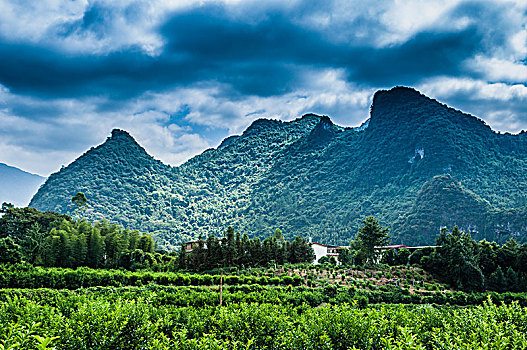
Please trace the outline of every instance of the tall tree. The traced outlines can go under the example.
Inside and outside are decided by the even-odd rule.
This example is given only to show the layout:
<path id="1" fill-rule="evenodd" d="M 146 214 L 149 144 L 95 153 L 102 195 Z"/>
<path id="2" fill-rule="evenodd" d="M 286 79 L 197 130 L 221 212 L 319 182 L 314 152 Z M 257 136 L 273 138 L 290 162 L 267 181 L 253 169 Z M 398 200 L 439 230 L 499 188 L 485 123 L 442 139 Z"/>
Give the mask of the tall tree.
<path id="1" fill-rule="evenodd" d="M 33 264 L 37 263 L 40 256 L 41 251 L 43 247 L 44 241 L 48 233 L 43 230 L 41 226 L 38 222 L 34 222 L 31 227 L 27 230 L 25 235 L 21 237 L 20 242 L 24 256 L 29 263 Z"/>
<path id="2" fill-rule="evenodd" d="M 340 248 L 336 251 L 338 252 L 338 256 L 337 258 L 339 262 L 343 265 L 348 265 L 351 261 L 351 254 L 350 249 L 346 248 Z"/>
<path id="3" fill-rule="evenodd" d="M 296 236 L 294 240 L 290 243 L 289 262 L 292 263 L 311 262 L 315 259 L 315 255 L 312 246 L 303 238 Z"/>
<path id="4" fill-rule="evenodd" d="M 229 226 L 226 233 L 226 238 L 223 239 L 223 246 L 222 246 L 224 253 L 224 266 L 234 266 L 237 256 L 235 238 L 235 232 L 233 227 Z"/>
<path id="5" fill-rule="evenodd" d="M 377 219 L 372 216 L 368 216 L 363 222 L 362 220 L 363 226 L 358 229 L 355 241 L 359 248 L 359 252 L 365 257 L 367 263 L 373 264 L 377 262 L 380 254 L 374 247 L 384 246 L 390 243 L 391 239 L 388 227 L 382 227 L 379 223 Z"/>
<path id="6" fill-rule="evenodd" d="M 179 268 L 182 269 L 186 269 L 187 267 L 187 256 L 186 247 L 185 243 L 182 243 L 181 246 L 179 254 Z"/>
<path id="7" fill-rule="evenodd" d="M 464 233 L 456 225 L 450 233 L 445 227 L 441 231 L 436 241 L 439 247 L 436 251 L 435 263 L 441 267 L 438 272 L 452 284 L 461 289 L 476 290 L 480 290 L 483 286 L 483 275 L 476 261 L 477 253 L 477 244 L 472 238 L 469 233 Z"/>
<path id="8" fill-rule="evenodd" d="M 482 240 L 478 242 L 477 253 L 477 258 L 478 264 L 485 276 L 489 277 L 496 269 L 497 265 L 497 259 L 496 252 L 500 247 L 494 242 L 489 242 L 486 240 Z"/>
<path id="9" fill-rule="evenodd" d="M 104 241 L 98 229 L 97 228 L 93 228 L 88 240 L 87 261 L 87 265 L 94 268 L 102 266 L 103 262 L 104 252 Z"/>

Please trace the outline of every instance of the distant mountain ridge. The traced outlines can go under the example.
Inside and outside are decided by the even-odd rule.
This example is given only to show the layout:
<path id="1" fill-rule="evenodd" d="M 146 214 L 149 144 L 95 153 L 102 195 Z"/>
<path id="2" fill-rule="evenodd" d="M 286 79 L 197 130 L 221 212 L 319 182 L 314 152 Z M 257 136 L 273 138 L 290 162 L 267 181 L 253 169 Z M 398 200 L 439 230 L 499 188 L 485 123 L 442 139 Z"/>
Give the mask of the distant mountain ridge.
<path id="1" fill-rule="evenodd" d="M 27 172 L 15 167 L 0 162 L 0 204 L 4 202 L 10 203 L 16 206 L 27 206 L 33 196 L 37 191 L 38 187 L 45 181 L 45 178 L 38 175 Z"/>
<path id="2" fill-rule="evenodd" d="M 432 243 L 441 226 L 457 224 L 473 233 L 475 237 L 502 240 L 512 237 L 524 242 L 526 235 L 527 145 L 526 132 L 516 135 L 496 133 L 480 119 L 450 108 L 410 88 L 398 87 L 375 93 L 368 122 L 360 128 L 346 128 L 335 125 L 329 117 L 310 114 L 290 122 L 262 119 L 253 122 L 242 135 L 226 138 L 218 148 L 208 150 L 177 167 L 171 167 L 153 159 L 127 132 L 115 130 L 105 143 L 87 152 L 67 167 L 50 176 L 30 203 L 37 208 L 65 212 L 71 209 L 71 197 L 78 191 L 85 192 L 92 206 L 86 215 L 90 218 L 107 218 L 131 228 L 152 232 L 162 247 L 173 248 L 183 240 L 220 233 L 229 225 L 252 236 L 265 236 L 278 227 L 288 236 L 299 235 L 330 243 L 348 244 L 365 216 L 373 215 L 392 228 L 394 240 L 410 244 Z"/>

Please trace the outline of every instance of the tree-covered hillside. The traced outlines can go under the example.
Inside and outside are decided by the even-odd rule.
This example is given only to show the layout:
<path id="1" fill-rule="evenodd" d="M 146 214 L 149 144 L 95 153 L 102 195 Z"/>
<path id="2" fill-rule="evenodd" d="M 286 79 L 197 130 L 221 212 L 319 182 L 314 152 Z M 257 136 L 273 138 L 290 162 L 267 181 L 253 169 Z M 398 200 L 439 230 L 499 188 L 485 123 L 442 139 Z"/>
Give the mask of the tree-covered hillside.
<path id="1" fill-rule="evenodd" d="M 399 87 L 375 93 L 368 126 L 364 128 L 345 128 L 334 125 L 329 118 L 309 115 L 290 122 L 263 119 L 255 122 L 241 135 L 228 138 L 216 149 L 208 150 L 178 167 L 171 167 L 153 159 L 124 131 L 115 130 L 104 144 L 87 152 L 67 167 L 52 175 L 30 202 L 36 208 L 66 213 L 72 209 L 71 196 L 80 191 L 86 193 L 90 206 L 85 215 L 89 218 L 105 218 L 129 228 L 151 232 L 161 245 L 170 248 L 182 241 L 202 235 L 219 234 L 230 224 L 250 236 L 264 237 L 279 227 L 289 239 L 297 235 L 328 243 L 347 244 L 356 233 L 362 219 L 369 215 L 377 216 L 384 225 L 389 225 L 395 241 L 402 241 L 406 244 L 431 243 L 441 227 L 457 225 L 471 232 L 474 237 L 503 241 L 512 236 L 523 242 L 526 231 L 527 149 L 526 132 L 516 135 L 495 133 L 481 120 L 450 108 L 424 96 L 412 89 Z"/>

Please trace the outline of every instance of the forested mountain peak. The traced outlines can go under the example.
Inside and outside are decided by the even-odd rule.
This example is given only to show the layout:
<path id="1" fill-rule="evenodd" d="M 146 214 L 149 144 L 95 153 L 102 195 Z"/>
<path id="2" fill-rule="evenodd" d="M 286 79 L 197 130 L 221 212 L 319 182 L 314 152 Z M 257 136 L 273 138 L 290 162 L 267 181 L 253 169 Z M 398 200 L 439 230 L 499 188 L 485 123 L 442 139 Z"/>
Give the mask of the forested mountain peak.
<path id="1" fill-rule="evenodd" d="M 372 106 L 379 106 L 385 103 L 392 103 L 399 104 L 404 103 L 411 100 L 416 100 L 424 98 L 430 100 L 432 100 L 427 97 L 414 88 L 402 86 L 397 86 L 387 90 L 380 90 L 374 93 Z"/>
<path id="2" fill-rule="evenodd" d="M 267 132 L 271 130 L 275 130 L 279 129 L 288 130 L 303 129 L 308 132 L 316 125 L 322 120 L 327 123 L 333 124 L 328 116 L 320 116 L 315 114 L 309 113 L 291 121 L 283 121 L 274 119 L 270 119 L 262 118 L 255 120 L 243 133 L 243 135 L 252 135 Z"/>
<path id="3" fill-rule="evenodd" d="M 326 243 L 347 244 L 367 215 L 374 215 L 385 225 L 391 225 L 395 239 L 407 244 L 432 242 L 440 226 L 458 224 L 478 236 L 501 241 L 510 237 L 524 241 L 527 200 L 523 193 L 527 192 L 527 138 L 522 135 L 498 134 L 477 118 L 448 107 L 410 88 L 397 87 L 375 94 L 368 123 L 361 128 L 344 128 L 334 124 L 329 117 L 309 114 L 288 122 L 269 119 L 257 119 L 241 135 L 228 137 L 217 148 L 208 150 L 177 167 L 171 167 L 153 159 L 126 131 L 115 129 L 105 143 L 89 151 L 67 167 L 50 177 L 30 203 L 39 209 L 66 212 L 72 207 L 71 198 L 78 191 L 85 192 L 91 206 L 87 218 L 105 218 L 130 228 L 152 233 L 161 246 L 174 249 L 181 241 L 211 234 L 219 235 L 230 225 L 252 237 L 265 237 L 279 227 L 289 239 L 298 235 Z"/>
<path id="4" fill-rule="evenodd" d="M 267 129 L 272 128 L 276 128 L 282 126 L 282 121 L 271 119 L 260 118 L 251 123 L 251 124 L 243 133 L 243 135 L 247 135 L 256 134 L 260 132 L 264 132 Z"/>
<path id="5" fill-rule="evenodd" d="M 108 137 L 107 140 L 118 140 L 122 142 L 128 142 L 137 143 L 133 137 L 126 131 L 121 129 L 113 129 L 111 132 L 111 136 Z"/>
<path id="6" fill-rule="evenodd" d="M 144 156 L 147 153 L 145 149 L 137 143 L 137 142 L 127 131 L 119 129 L 113 129 L 111 132 L 111 136 L 101 145 L 97 148 L 111 148 L 113 153 L 118 152 L 120 156 L 125 154 L 129 155 L 129 152 L 138 152 L 140 156 Z M 123 151 L 123 154 L 118 151 Z"/>
<path id="7" fill-rule="evenodd" d="M 29 205 L 38 209 L 45 207 L 61 213 L 71 213 L 73 206 L 71 199 L 77 192 L 85 192 L 90 208 L 86 214 L 89 218 L 99 219 L 106 218 L 123 224 L 129 220 L 116 220 L 115 216 L 103 214 L 110 210 L 116 214 L 123 205 L 130 206 L 129 199 L 130 192 L 138 186 L 141 187 L 141 194 L 146 195 L 158 187 L 158 178 L 170 171 L 170 167 L 153 158 L 135 140 L 128 132 L 118 129 L 114 129 L 106 141 L 97 147 L 93 147 L 67 166 L 52 174 L 33 197 Z M 138 205 L 147 199 L 137 200 Z M 130 222 L 136 222 L 136 218 L 132 218 Z"/>
<path id="8" fill-rule="evenodd" d="M 383 129 L 384 132 L 389 132 L 389 129 L 396 130 L 400 128 L 417 128 L 421 126 L 436 123 L 442 124 L 449 123 L 456 127 L 460 127 L 468 129 L 472 132 L 491 132 L 490 127 L 485 122 L 478 118 L 450 107 L 424 95 L 418 91 L 412 88 L 399 86 L 388 90 L 381 90 L 375 93 L 371 107 L 370 130 Z"/>

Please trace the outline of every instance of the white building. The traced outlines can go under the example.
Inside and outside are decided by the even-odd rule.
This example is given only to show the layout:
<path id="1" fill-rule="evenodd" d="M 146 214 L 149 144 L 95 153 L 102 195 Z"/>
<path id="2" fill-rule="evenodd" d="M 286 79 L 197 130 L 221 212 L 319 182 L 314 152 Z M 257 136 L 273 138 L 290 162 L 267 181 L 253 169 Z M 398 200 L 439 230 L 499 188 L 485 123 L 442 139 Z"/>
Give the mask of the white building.
<path id="1" fill-rule="evenodd" d="M 340 246 L 328 245 L 327 245 L 315 242 L 310 243 L 315 253 L 316 258 L 315 259 L 313 263 L 318 264 L 319 259 L 325 256 L 334 256 L 336 260 L 338 257 L 338 253 L 337 250 Z M 337 264 L 339 264 L 338 260 L 337 260 Z"/>

